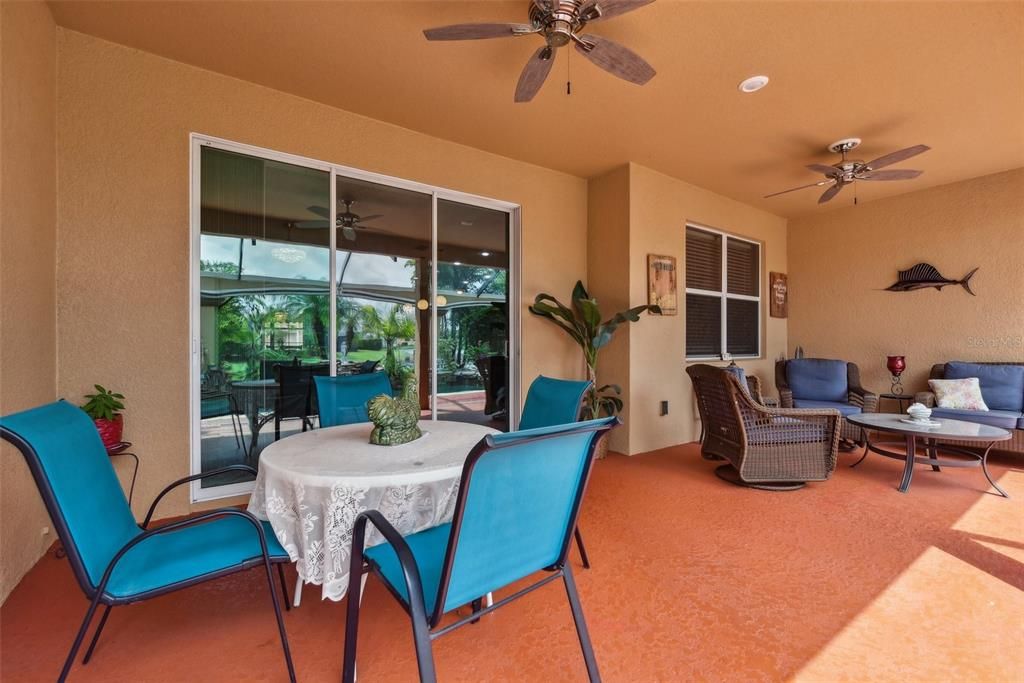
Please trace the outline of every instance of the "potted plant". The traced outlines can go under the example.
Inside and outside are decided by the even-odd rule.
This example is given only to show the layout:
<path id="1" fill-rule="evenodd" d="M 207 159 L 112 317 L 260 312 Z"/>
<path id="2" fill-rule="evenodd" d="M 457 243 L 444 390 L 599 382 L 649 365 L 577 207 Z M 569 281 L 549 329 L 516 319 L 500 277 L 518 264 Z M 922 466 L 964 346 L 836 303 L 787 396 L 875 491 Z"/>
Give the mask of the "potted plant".
<path id="1" fill-rule="evenodd" d="M 602 322 L 602 315 L 597 300 L 591 297 L 579 280 L 572 291 L 572 308 L 566 306 L 548 293 L 538 294 L 529 309 L 531 313 L 548 318 L 566 332 L 581 347 L 588 372 L 588 379 L 594 383 L 584 398 L 586 417 L 590 419 L 616 415 L 622 410 L 621 387 L 615 384 L 596 386 L 596 373 L 600 350 L 609 343 L 621 324 L 638 321 L 642 312 L 646 311 L 660 315 L 662 310 L 656 305 L 641 305 L 618 313 Z M 603 457 L 606 447 L 603 439 L 599 446 L 599 455 Z"/>
<path id="2" fill-rule="evenodd" d="M 123 399 L 124 395 L 112 392 L 97 384 L 95 388 L 97 393 L 84 396 L 88 401 L 80 407 L 93 419 L 105 447 L 110 450 L 122 442 L 123 426 L 123 416 L 118 412 L 124 409 Z"/>

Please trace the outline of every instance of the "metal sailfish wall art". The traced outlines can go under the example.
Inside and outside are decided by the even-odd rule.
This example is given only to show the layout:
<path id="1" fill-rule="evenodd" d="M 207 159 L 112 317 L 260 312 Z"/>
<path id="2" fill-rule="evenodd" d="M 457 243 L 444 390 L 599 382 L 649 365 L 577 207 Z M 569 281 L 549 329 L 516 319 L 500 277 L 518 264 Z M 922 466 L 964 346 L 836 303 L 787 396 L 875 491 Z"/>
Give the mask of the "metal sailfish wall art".
<path id="1" fill-rule="evenodd" d="M 974 268 L 959 280 L 954 280 L 943 277 L 935 267 L 927 263 L 919 263 L 909 269 L 898 271 L 898 280 L 886 289 L 890 291 L 903 292 L 935 287 L 938 291 L 949 285 L 960 285 L 974 297 L 975 293 L 971 290 L 969 282 L 979 268 Z"/>

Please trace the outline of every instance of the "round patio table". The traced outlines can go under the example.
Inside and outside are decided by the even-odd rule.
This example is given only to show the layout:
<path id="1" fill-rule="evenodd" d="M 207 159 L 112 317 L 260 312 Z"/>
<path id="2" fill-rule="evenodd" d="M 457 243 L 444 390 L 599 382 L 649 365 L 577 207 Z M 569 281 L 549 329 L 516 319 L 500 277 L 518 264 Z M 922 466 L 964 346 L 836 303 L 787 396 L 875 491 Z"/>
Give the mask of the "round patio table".
<path id="1" fill-rule="evenodd" d="M 422 438 L 399 446 L 370 445 L 371 422 L 319 429 L 291 436 L 267 446 L 261 453 L 257 480 L 247 510 L 271 524 L 279 541 L 296 564 L 300 582 L 322 585 L 322 598 L 341 600 L 347 592 L 352 533 L 356 515 L 371 508 L 380 511 L 404 536 L 449 522 L 453 514 L 463 464 L 473 445 L 496 430 L 473 424 L 443 421 L 421 421 Z M 384 541 L 372 524 L 367 529 L 366 546 L 376 545 Z"/>
<path id="2" fill-rule="evenodd" d="M 938 420 L 939 425 L 932 427 L 901 422 L 901 414 L 869 413 L 857 413 L 844 417 L 849 422 L 865 429 L 865 447 L 864 456 L 850 467 L 856 467 L 872 452 L 887 457 L 906 461 L 899 491 L 904 494 L 909 488 L 915 464 L 930 465 L 934 471 L 940 471 L 942 467 L 980 467 L 989 483 L 1002 496 L 1008 498 L 1008 494 L 995 483 L 987 469 L 987 457 L 994 443 L 1011 439 L 1010 432 L 999 427 L 945 418 Z M 903 435 L 903 452 L 897 452 L 882 447 L 882 442 L 872 443 L 868 437 L 868 430 Z M 951 440 L 963 442 L 975 442 L 985 450 L 981 454 L 940 442 L 940 440 Z M 939 457 L 939 448 L 966 458 L 951 459 Z M 916 456 L 918 438 L 923 442 L 927 457 Z"/>

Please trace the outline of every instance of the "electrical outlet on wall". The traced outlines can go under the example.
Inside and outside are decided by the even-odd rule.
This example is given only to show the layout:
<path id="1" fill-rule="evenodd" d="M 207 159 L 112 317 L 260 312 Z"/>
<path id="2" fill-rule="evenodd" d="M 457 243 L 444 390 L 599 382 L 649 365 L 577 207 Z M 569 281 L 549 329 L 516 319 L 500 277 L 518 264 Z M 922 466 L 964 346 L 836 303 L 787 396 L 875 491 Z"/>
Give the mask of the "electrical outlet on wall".
<path id="1" fill-rule="evenodd" d="M 669 411 L 669 403 L 666 399 L 660 402 L 660 416 L 664 416 L 668 415 Z"/>

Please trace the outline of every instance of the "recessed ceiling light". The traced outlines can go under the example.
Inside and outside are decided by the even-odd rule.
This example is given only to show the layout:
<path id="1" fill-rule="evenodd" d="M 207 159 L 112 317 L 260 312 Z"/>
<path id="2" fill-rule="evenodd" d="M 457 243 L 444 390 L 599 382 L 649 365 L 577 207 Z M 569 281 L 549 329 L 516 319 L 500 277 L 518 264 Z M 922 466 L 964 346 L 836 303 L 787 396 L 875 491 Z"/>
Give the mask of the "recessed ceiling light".
<path id="1" fill-rule="evenodd" d="M 463 264 L 459 261 L 454 261 L 453 264 L 455 266 L 460 266 Z"/>
<path id="2" fill-rule="evenodd" d="M 488 257 L 491 255 L 490 252 L 486 251 L 482 251 L 484 252 L 480 252 L 480 255 L 484 257 Z"/>
<path id="3" fill-rule="evenodd" d="M 461 226 L 469 227 L 473 226 L 474 223 L 471 221 L 464 220 L 460 221 Z"/>
<path id="4" fill-rule="evenodd" d="M 762 75 L 757 75 L 746 79 L 741 82 L 738 87 L 741 92 L 748 93 L 756 92 L 766 86 L 769 81 L 769 77 Z"/>

